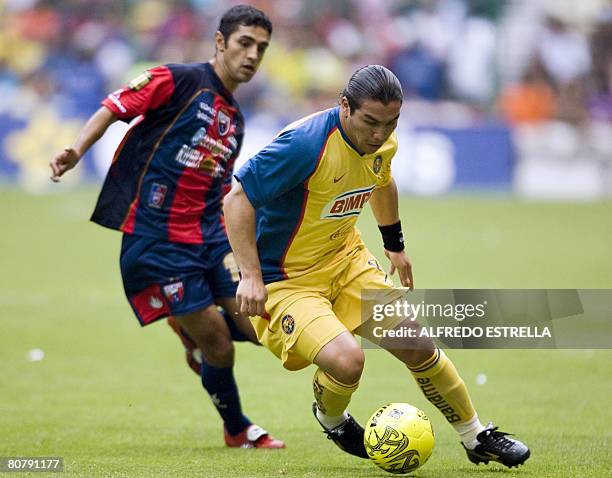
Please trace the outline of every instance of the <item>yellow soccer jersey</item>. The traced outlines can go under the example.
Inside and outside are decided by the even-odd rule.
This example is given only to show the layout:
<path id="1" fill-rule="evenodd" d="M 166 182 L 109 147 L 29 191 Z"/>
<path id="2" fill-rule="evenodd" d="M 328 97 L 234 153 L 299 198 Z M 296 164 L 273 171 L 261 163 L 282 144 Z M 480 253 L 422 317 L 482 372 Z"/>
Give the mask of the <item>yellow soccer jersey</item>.
<path id="1" fill-rule="evenodd" d="M 252 158 L 235 174 L 257 214 L 257 243 L 264 281 L 268 283 L 303 274 L 315 269 L 322 264 L 344 256 L 348 249 L 357 246 L 361 240 L 355 225 L 358 216 L 376 187 L 387 185 L 391 180 L 391 161 L 397 149 L 397 141 L 394 133 L 374 154 L 359 154 L 342 129 L 339 116 L 339 106 L 309 116 L 290 125 L 278 135 L 274 141 Z"/>

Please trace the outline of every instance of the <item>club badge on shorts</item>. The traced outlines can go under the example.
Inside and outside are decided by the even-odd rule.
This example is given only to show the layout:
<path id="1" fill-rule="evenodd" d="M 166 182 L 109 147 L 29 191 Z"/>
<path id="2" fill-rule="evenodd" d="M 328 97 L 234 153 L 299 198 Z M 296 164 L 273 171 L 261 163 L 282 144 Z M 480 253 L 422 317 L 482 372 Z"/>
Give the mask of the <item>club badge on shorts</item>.
<path id="1" fill-rule="evenodd" d="M 294 331 L 295 327 L 295 321 L 293 317 L 291 315 L 287 314 L 287 315 L 283 316 L 281 320 L 281 325 L 283 332 L 284 332 L 288 335 L 289 335 Z"/>
<path id="2" fill-rule="evenodd" d="M 184 287 L 182 281 L 178 281 L 164 286 L 163 289 L 164 294 L 170 303 L 176 304 L 180 303 L 183 299 L 184 295 Z"/>

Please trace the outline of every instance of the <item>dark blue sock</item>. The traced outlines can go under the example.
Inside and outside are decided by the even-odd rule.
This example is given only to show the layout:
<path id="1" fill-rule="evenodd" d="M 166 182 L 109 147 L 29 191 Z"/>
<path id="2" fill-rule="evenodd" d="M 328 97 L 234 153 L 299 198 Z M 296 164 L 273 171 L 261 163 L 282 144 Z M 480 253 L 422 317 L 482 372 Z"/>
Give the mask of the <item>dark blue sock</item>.
<path id="1" fill-rule="evenodd" d="M 201 369 L 201 378 L 202 384 L 210 396 L 212 401 L 223 420 L 228 431 L 232 435 L 236 435 L 242 431 L 252 423 L 249 420 L 242 412 L 238 389 L 234 377 L 232 367 L 224 368 L 220 368 L 214 367 L 203 361 Z"/>

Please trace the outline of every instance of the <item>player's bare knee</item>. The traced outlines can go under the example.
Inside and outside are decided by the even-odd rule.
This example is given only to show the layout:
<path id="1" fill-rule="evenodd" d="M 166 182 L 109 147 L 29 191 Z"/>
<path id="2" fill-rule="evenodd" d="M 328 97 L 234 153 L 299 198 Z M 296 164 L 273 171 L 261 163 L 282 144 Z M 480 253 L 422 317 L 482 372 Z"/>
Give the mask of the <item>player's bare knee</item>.
<path id="1" fill-rule="evenodd" d="M 232 341 L 221 340 L 216 341 L 207 341 L 204 345 L 200 347 L 204 360 L 211 365 L 216 367 L 223 368 L 233 366 L 234 362 L 234 347 Z"/>
<path id="2" fill-rule="evenodd" d="M 331 373 L 334 378 L 344 384 L 354 384 L 360 380 L 364 368 L 365 360 L 365 356 L 362 350 L 358 346 L 338 356 Z"/>

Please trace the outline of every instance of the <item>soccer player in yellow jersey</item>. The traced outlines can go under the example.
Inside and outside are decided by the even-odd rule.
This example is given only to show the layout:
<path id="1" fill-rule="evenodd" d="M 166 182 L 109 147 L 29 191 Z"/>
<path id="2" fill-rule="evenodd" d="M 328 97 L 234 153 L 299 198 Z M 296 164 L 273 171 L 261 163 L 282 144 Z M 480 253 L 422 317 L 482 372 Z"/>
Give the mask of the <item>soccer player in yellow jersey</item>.
<path id="1" fill-rule="evenodd" d="M 355 226 L 357 217 L 368 201 L 382 233 L 385 252 L 391 263 L 390 273 L 398 272 L 402 286 L 413 288 L 411 262 L 405 253 L 398 207 L 398 193 L 391 174 L 391 160 L 397 150 L 396 127 L 403 98 L 400 83 L 392 72 L 380 65 L 371 65 L 355 71 L 342 94 L 339 106 L 311 115 L 288 126 L 265 148 L 247 162 L 235 175 L 238 183 L 225 198 L 225 221 L 229 239 L 241 272 L 236 301 L 243 311 L 250 315 L 259 340 L 276 355 L 288 370 L 297 370 L 314 363 L 317 367 L 313 380 L 314 397 L 313 412 L 329 437 L 344 451 L 363 458 L 367 457 L 363 441 L 364 430 L 346 411 L 352 394 L 357 389 L 364 365 L 364 353 L 352 334 L 361 333 L 361 290 L 366 289 L 383 289 L 396 296 L 394 287 L 376 260 L 365 247 Z M 509 467 L 521 464 L 529 457 L 529 449 L 521 442 L 511 438 L 491 425 L 481 425 L 464 383 L 451 361 L 429 338 L 406 339 L 404 346 L 389 348 L 389 352 L 407 366 L 425 395 L 441 412 L 458 433 L 470 460 L 475 463 L 497 461 Z"/>

